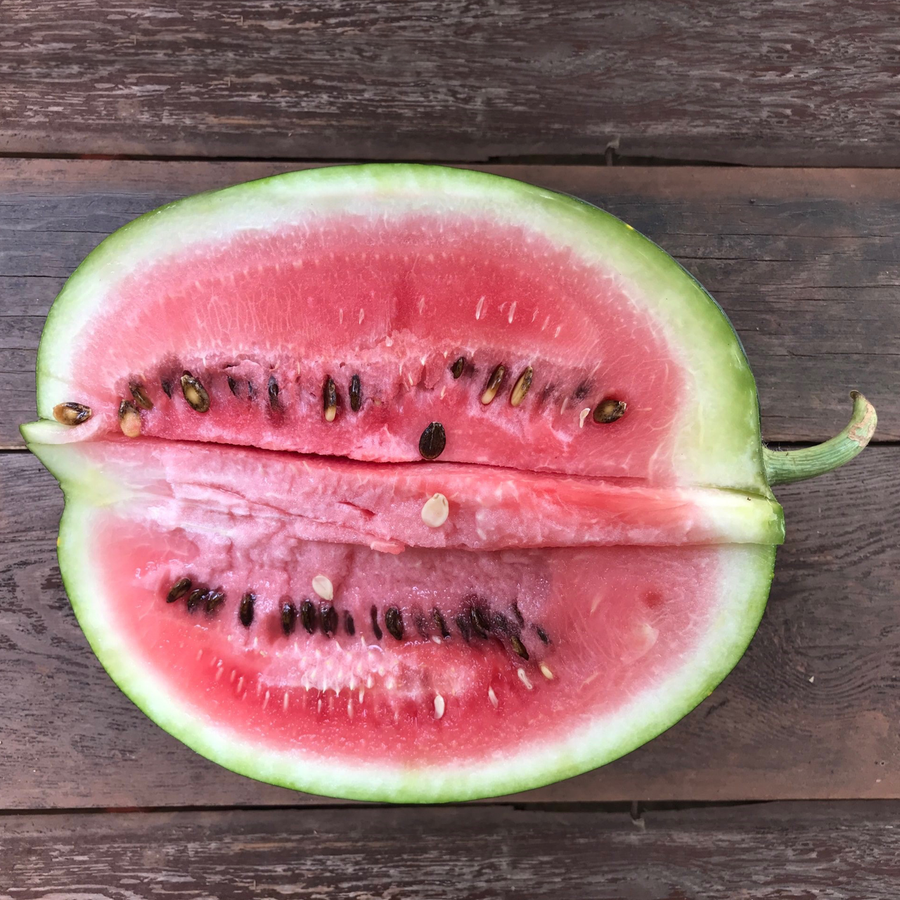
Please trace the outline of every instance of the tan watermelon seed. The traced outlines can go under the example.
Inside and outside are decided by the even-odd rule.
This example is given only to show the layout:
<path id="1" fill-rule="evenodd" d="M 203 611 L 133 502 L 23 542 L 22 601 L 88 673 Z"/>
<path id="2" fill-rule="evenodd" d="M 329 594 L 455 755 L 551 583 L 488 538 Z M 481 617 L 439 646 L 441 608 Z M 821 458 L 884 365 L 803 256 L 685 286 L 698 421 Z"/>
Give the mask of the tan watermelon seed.
<path id="1" fill-rule="evenodd" d="M 327 422 L 332 422 L 335 420 L 337 411 L 337 393 L 335 384 L 332 378 L 327 376 L 323 386 L 323 399 L 324 417 Z"/>
<path id="2" fill-rule="evenodd" d="M 186 401 L 195 411 L 203 413 L 207 412 L 210 407 L 210 399 L 208 394 L 202 383 L 189 372 L 184 372 L 181 378 L 182 393 Z"/>
<path id="3" fill-rule="evenodd" d="M 130 382 L 129 389 L 136 404 L 146 410 L 153 409 L 154 405 L 146 393 L 142 384 L 138 382 Z"/>
<path id="4" fill-rule="evenodd" d="M 56 405 L 53 409 L 53 414 L 55 419 L 62 424 L 69 426 L 73 426 L 81 424 L 89 419 L 93 413 L 90 407 L 74 402 L 67 402 Z"/>
<path id="5" fill-rule="evenodd" d="M 529 365 L 520 375 L 514 386 L 510 396 L 510 404 L 514 407 L 518 407 L 523 401 L 531 386 L 533 378 L 533 368 Z"/>
<path id="6" fill-rule="evenodd" d="M 481 396 L 481 402 L 484 406 L 490 404 L 496 396 L 501 385 L 506 370 L 504 365 L 500 364 L 494 369 L 485 385 L 484 391 Z"/>
<path id="7" fill-rule="evenodd" d="M 594 422 L 601 424 L 608 424 L 616 421 L 622 417 L 625 413 L 627 406 L 626 402 L 608 398 L 600 402 L 595 409 L 593 415 Z"/>
<path id="8" fill-rule="evenodd" d="M 131 438 L 138 437 L 141 433 L 142 424 L 140 414 L 137 408 L 129 401 L 123 400 L 120 404 L 118 413 L 120 428 L 125 435 Z"/>

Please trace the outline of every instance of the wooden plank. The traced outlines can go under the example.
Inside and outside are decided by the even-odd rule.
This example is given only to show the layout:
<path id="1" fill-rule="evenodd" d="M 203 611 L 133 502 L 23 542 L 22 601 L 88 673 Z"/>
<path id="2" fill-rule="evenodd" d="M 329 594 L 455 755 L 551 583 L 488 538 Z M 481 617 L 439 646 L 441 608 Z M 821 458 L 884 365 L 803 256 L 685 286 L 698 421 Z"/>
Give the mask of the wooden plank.
<path id="1" fill-rule="evenodd" d="M 620 215 L 669 250 L 718 297 L 742 337 L 759 383 L 765 436 L 772 441 L 822 440 L 842 427 L 848 415 L 847 389 L 858 386 L 870 397 L 881 414 L 876 440 L 900 439 L 900 397 L 896 391 L 897 331 L 900 315 L 900 180 L 892 170 L 812 170 L 507 166 L 488 169 L 579 195 Z M 43 320 L 53 296 L 76 265 L 106 234 L 143 212 L 175 197 L 294 168 L 284 164 L 0 160 L 0 397 L 0 446 L 21 446 L 17 425 L 34 417 L 34 360 Z"/>
<path id="2" fill-rule="evenodd" d="M 597 4 L 588 0 L 509 0 L 488 4 L 462 0 L 272 2 L 261 7 L 250 0 L 198 0 L 146 5 L 127 0 L 60 0 L 52 4 L 5 0 L 0 38 L 0 151 L 8 153 L 321 158 L 488 159 L 499 156 L 602 157 L 608 147 L 629 156 L 771 165 L 899 165 L 900 147 L 896 139 L 896 55 L 900 26 L 879 0 L 822 0 L 818 3 L 648 0 L 637 9 L 627 0 Z"/>
<path id="3" fill-rule="evenodd" d="M 472 900 L 518 896 L 561 900 L 579 896 L 622 900 L 673 900 L 825 898 L 829 900 L 894 900 L 900 871 L 900 803 L 784 803 L 645 812 L 637 824 L 627 812 L 523 810 L 507 808 L 331 809 L 126 813 L 93 815 L 9 816 L 0 820 L 0 836 L 8 895 L 27 900 L 56 896 L 98 896 L 116 898 L 274 897 L 427 897 L 431 900 Z"/>
<path id="4" fill-rule="evenodd" d="M 788 521 L 787 543 L 779 555 L 773 593 L 762 626 L 738 668 L 696 711 L 654 742 L 603 769 L 521 796 L 531 801 L 717 800 L 900 797 L 900 733 L 895 726 L 900 719 L 900 626 L 897 616 L 900 514 L 900 446 L 872 447 L 846 468 L 815 481 L 779 489 Z M 0 741 L 0 808 L 63 808 L 306 803 L 309 798 L 249 781 L 206 762 L 157 728 L 120 694 L 90 652 L 67 603 L 55 559 L 55 535 L 63 499 L 51 476 L 29 454 L 0 453 L 0 622 Z"/>

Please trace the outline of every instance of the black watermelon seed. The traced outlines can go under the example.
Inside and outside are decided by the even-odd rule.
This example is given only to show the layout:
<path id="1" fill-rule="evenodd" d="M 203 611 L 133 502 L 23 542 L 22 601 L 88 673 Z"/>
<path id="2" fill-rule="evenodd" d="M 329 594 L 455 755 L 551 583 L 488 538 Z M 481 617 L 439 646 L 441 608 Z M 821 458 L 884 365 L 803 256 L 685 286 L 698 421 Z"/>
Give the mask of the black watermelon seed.
<path id="1" fill-rule="evenodd" d="M 463 373 L 465 368 L 466 362 L 465 356 L 461 356 L 454 362 L 450 368 L 453 379 L 458 379 Z"/>
<path id="2" fill-rule="evenodd" d="M 229 375 L 227 378 L 227 383 L 230 390 L 232 394 L 236 397 L 238 396 L 237 383 L 233 377 Z"/>
<path id="3" fill-rule="evenodd" d="M 382 639 L 383 634 L 378 622 L 378 612 L 377 607 L 373 605 L 370 612 L 371 620 L 375 637 L 378 641 Z"/>
<path id="4" fill-rule="evenodd" d="M 440 422 L 431 422 L 424 430 L 419 440 L 419 452 L 422 457 L 429 460 L 438 458 L 444 450 L 446 445 L 446 435 L 444 427 Z"/>
<path id="5" fill-rule="evenodd" d="M 398 641 L 402 640 L 404 633 L 404 624 L 402 614 L 397 607 L 389 607 L 385 613 L 385 625 L 389 633 Z"/>
<path id="6" fill-rule="evenodd" d="M 214 614 L 225 601 L 225 595 L 223 591 L 213 590 L 207 596 L 205 609 L 208 614 Z"/>
<path id="7" fill-rule="evenodd" d="M 145 410 L 153 409 L 154 405 L 152 401 L 146 393 L 143 386 L 137 382 L 130 382 L 129 389 L 136 403 Z"/>
<path id="8" fill-rule="evenodd" d="M 269 376 L 267 391 L 270 408 L 274 410 L 278 408 L 279 388 L 277 381 L 274 376 Z"/>
<path id="9" fill-rule="evenodd" d="M 518 606 L 517 601 L 514 601 L 511 606 L 512 611 L 516 619 L 520 626 L 524 625 L 525 621 L 523 616 Z"/>
<path id="10" fill-rule="evenodd" d="M 338 626 L 338 616 L 334 606 L 329 605 L 322 608 L 321 614 L 322 616 L 322 627 L 323 633 L 329 636 L 333 635 L 336 631 Z"/>
<path id="11" fill-rule="evenodd" d="M 425 617 L 418 609 L 414 614 L 414 623 L 419 634 L 424 640 L 428 640 L 430 636 L 427 619 Z"/>
<path id="12" fill-rule="evenodd" d="M 317 613 L 315 605 L 308 599 L 302 601 L 300 611 L 301 621 L 304 628 L 309 634 L 313 634 L 317 626 Z"/>
<path id="13" fill-rule="evenodd" d="M 471 637 L 471 620 L 469 616 L 463 613 L 458 613 L 455 619 L 456 624 L 462 636 L 467 643 Z"/>
<path id="14" fill-rule="evenodd" d="M 435 607 L 432 611 L 432 619 L 440 631 L 442 637 L 445 641 L 450 638 L 451 634 L 444 618 L 439 609 Z"/>
<path id="15" fill-rule="evenodd" d="M 192 589 L 192 582 L 190 578 L 185 577 L 178 580 L 173 584 L 168 593 L 166 599 L 166 603 L 172 603 L 184 596 Z"/>
<path id="16" fill-rule="evenodd" d="M 545 644 L 549 644 L 550 640 L 548 636 L 544 630 L 540 626 L 536 625 L 534 627 L 537 634 L 540 640 Z"/>
<path id="17" fill-rule="evenodd" d="M 471 606 L 470 615 L 474 632 L 481 638 L 486 639 L 490 628 L 490 624 L 485 614 L 481 608 L 477 606 Z"/>
<path id="18" fill-rule="evenodd" d="M 614 422 L 621 418 L 625 413 L 627 406 L 626 402 L 608 398 L 601 401 L 594 410 L 592 418 L 595 423 L 602 424 L 609 424 Z"/>
<path id="19" fill-rule="evenodd" d="M 515 653 L 524 660 L 528 660 L 529 656 L 528 652 L 524 645 L 518 636 L 512 635 L 510 638 L 510 643 Z"/>
<path id="20" fill-rule="evenodd" d="M 361 406 L 362 399 L 360 375 L 354 374 L 351 379 L 350 384 L 349 391 L 350 407 L 353 412 L 358 412 Z"/>
<path id="21" fill-rule="evenodd" d="M 239 608 L 239 620 L 244 627 L 249 627 L 253 621 L 254 615 L 255 595 L 250 592 L 243 594 Z"/>
<path id="22" fill-rule="evenodd" d="M 207 594 L 207 589 L 202 587 L 193 590 L 187 597 L 186 605 L 189 612 L 193 613 L 197 607 L 205 598 Z"/>
<path id="23" fill-rule="evenodd" d="M 345 629 L 348 635 L 353 636 L 355 633 L 355 624 L 351 614 L 348 610 L 345 614 L 344 625 L 345 623 Z"/>
<path id="24" fill-rule="evenodd" d="M 282 631 L 287 636 L 293 633 L 295 627 L 296 617 L 296 610 L 292 602 L 288 601 L 282 604 L 280 618 Z"/>
<path id="25" fill-rule="evenodd" d="M 161 386 L 164 392 L 169 399 L 173 398 L 172 397 L 172 385 L 171 381 L 162 378 L 161 382 Z"/>

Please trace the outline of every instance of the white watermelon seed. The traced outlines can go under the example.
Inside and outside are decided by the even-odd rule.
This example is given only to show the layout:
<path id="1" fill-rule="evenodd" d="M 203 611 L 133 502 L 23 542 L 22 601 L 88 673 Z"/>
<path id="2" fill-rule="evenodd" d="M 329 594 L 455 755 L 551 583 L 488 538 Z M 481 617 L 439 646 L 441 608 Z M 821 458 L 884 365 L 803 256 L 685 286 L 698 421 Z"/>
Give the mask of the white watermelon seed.
<path id="1" fill-rule="evenodd" d="M 432 528 L 439 528 L 447 521 L 449 514 L 449 505 L 447 497 L 441 493 L 436 493 L 424 503 L 421 513 L 422 521 L 428 526 Z"/>
<path id="2" fill-rule="evenodd" d="M 312 587 L 315 593 L 322 599 L 331 602 L 334 597 L 334 591 L 332 582 L 326 575 L 318 574 L 312 580 Z"/>
<path id="3" fill-rule="evenodd" d="M 497 697 L 493 689 L 489 687 L 488 692 L 488 696 L 491 703 L 496 709 L 500 705 Z"/>
<path id="4" fill-rule="evenodd" d="M 435 720 L 440 720 L 443 716 L 445 709 L 445 701 L 441 694 L 437 694 L 434 699 Z"/>
<path id="5" fill-rule="evenodd" d="M 540 666 L 540 670 L 546 679 L 550 680 L 554 680 L 554 675 L 552 671 L 546 664 L 542 663 Z"/>
<path id="6" fill-rule="evenodd" d="M 590 406 L 582 410 L 579 416 L 579 427 L 584 428 L 584 423 L 587 417 L 591 412 Z"/>
<path id="7" fill-rule="evenodd" d="M 520 680 L 523 684 L 528 690 L 532 690 L 533 686 L 524 669 L 520 667 L 517 671 L 518 676 Z"/>

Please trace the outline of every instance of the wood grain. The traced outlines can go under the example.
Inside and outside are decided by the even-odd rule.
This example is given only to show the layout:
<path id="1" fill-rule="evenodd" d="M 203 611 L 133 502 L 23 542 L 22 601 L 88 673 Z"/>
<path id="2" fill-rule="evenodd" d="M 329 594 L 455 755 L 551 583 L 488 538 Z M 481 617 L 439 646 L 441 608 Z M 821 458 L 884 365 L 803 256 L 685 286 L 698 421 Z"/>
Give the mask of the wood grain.
<path id="1" fill-rule="evenodd" d="M 109 900 L 223 898 L 426 897 L 430 900 L 484 900 L 519 896 L 552 900 L 589 897 L 622 900 L 800 900 L 895 900 L 900 868 L 900 803 L 782 803 L 680 810 L 649 810 L 635 823 L 627 812 L 534 810 L 505 808 L 329 809 L 134 813 L 105 815 L 11 816 L 0 819 L 7 896 L 30 900 L 49 897 L 103 897 Z"/>
<path id="2" fill-rule="evenodd" d="M 900 439 L 900 396 L 896 390 L 900 309 L 900 182 L 893 170 L 816 170 L 507 166 L 488 169 L 575 194 L 607 208 L 650 236 L 675 256 L 711 290 L 727 311 L 743 340 L 759 384 L 765 438 L 774 441 L 821 441 L 837 431 L 849 416 L 848 389 L 861 388 L 878 407 L 880 419 L 876 440 Z M 180 196 L 295 168 L 285 164 L 6 160 L 0 160 L 0 401 L 0 446 L 21 446 L 17 425 L 34 417 L 34 362 L 44 316 L 64 279 L 105 235 L 147 210 Z"/>
<path id="3" fill-rule="evenodd" d="M 376 158 L 487 160 L 496 156 L 601 157 L 609 147 L 623 155 L 770 165 L 899 165 L 896 77 L 900 22 L 893 7 L 877 0 L 722 0 L 592 2 L 588 0 L 501 0 L 487 4 L 469 0 L 317 0 L 300 4 L 279 0 L 260 5 L 248 0 L 181 0 L 140 4 L 130 0 L 61 0 L 52 4 L 5 0 L 0 33 L 0 151 L 7 153 L 172 155 L 268 158 Z"/>
<path id="4" fill-rule="evenodd" d="M 731 800 L 803 798 L 900 798 L 900 734 L 895 726 L 900 719 L 900 624 L 896 612 L 900 585 L 900 480 L 900 446 L 871 447 L 848 467 L 812 482 L 779 488 L 788 523 L 787 545 L 779 552 L 774 588 L 763 624 L 743 660 L 711 697 L 673 729 L 643 748 L 605 768 L 519 797 L 529 801 Z M 67 603 L 55 558 L 55 536 L 63 499 L 53 479 L 30 454 L 6 453 L 0 455 L 0 679 L 0 809 L 285 804 L 323 802 L 235 776 L 196 755 L 151 723 L 119 692 L 92 655 Z"/>

